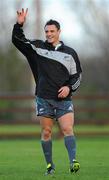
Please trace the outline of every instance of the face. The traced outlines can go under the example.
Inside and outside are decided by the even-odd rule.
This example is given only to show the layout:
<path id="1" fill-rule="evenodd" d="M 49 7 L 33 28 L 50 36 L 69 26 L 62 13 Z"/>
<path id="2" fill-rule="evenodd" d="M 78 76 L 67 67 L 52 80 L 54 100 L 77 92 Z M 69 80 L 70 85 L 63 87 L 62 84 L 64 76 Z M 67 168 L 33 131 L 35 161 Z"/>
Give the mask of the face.
<path id="1" fill-rule="evenodd" d="M 54 46 L 56 46 L 59 42 L 60 29 L 59 31 L 55 25 L 46 25 L 45 28 L 45 33 L 46 39 L 48 42 L 49 43 L 50 43 Z"/>

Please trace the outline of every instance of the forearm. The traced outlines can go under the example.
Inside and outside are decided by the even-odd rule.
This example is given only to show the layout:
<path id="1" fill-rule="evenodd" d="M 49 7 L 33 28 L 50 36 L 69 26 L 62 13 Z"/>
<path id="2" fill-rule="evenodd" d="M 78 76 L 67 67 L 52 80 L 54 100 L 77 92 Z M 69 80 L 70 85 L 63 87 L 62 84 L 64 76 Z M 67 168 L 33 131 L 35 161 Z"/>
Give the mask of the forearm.
<path id="1" fill-rule="evenodd" d="M 26 56 L 28 56 L 31 50 L 32 50 L 31 45 L 29 40 L 27 39 L 26 38 L 23 32 L 22 25 L 17 23 L 16 23 L 13 28 L 12 37 L 12 41 L 13 43 L 17 48 L 18 49 Z"/>

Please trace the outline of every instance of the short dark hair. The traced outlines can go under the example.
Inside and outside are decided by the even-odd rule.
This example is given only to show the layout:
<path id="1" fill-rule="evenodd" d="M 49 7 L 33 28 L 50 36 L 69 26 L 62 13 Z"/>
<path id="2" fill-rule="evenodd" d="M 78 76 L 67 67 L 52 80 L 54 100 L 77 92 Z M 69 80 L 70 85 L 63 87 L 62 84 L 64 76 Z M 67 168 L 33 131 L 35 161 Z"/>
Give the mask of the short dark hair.
<path id="1" fill-rule="evenodd" d="M 55 20 L 49 19 L 51 20 L 47 21 L 44 28 L 48 25 L 55 25 L 56 26 L 58 30 L 60 30 L 60 26 L 59 22 L 58 22 Z"/>

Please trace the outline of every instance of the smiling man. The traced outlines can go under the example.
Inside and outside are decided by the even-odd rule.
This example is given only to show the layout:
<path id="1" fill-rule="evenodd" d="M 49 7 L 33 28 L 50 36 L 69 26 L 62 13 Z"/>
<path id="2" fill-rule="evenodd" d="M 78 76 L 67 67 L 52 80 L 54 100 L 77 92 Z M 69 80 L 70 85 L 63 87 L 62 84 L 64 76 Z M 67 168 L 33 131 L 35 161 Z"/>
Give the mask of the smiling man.
<path id="1" fill-rule="evenodd" d="M 48 22 L 47 22 L 45 26 L 45 31 L 46 41 L 47 39 L 48 43 L 50 43 L 54 46 L 55 46 L 60 43 L 59 39 L 60 33 L 61 32 L 59 23 L 55 21 L 54 25 L 52 20 Z"/>
<path id="2" fill-rule="evenodd" d="M 22 52 L 27 59 L 33 74 L 35 80 L 36 86 L 36 105 L 42 131 L 41 136 L 41 143 L 45 159 L 47 164 L 46 175 L 53 174 L 55 171 L 55 166 L 52 157 L 52 129 L 54 121 L 57 120 L 59 124 L 61 130 L 64 136 L 65 147 L 66 147 L 68 153 L 69 161 L 70 165 L 69 165 L 71 173 L 79 171 L 80 165 L 76 158 L 76 142 L 73 130 L 74 122 L 74 112 L 72 98 L 72 93 L 77 90 L 80 84 L 81 76 L 81 72 L 82 72 L 79 59 L 77 54 L 75 50 L 65 45 L 60 39 L 60 35 L 61 31 L 59 22 L 53 20 L 49 20 L 45 25 L 44 29 L 45 33 L 46 41 L 36 40 L 32 41 L 26 38 L 23 32 L 23 26 L 25 22 L 28 10 L 27 8 L 25 12 L 23 8 L 22 11 L 17 11 L 17 22 L 14 26 L 12 36 L 12 41 L 17 48 Z"/>

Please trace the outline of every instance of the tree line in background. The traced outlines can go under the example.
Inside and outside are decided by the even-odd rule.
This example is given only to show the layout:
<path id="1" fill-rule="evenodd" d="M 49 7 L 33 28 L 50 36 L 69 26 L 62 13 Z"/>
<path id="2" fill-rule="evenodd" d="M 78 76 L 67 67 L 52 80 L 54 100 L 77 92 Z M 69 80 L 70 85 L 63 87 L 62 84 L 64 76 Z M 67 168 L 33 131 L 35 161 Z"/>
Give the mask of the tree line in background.
<path id="1" fill-rule="evenodd" d="M 78 20 L 80 23 L 82 28 L 83 28 L 85 36 L 87 40 L 87 42 L 83 42 L 83 46 L 82 50 L 83 54 L 87 54 L 86 55 L 82 55 L 83 73 L 84 77 L 83 78 L 84 84 L 84 88 L 83 86 L 84 91 L 91 94 L 92 93 L 109 93 L 109 84 L 108 82 L 109 66 L 108 62 L 109 60 L 109 13 L 108 8 L 109 10 L 109 2 L 106 0 L 100 0 L 98 4 L 97 1 L 93 0 L 83 1 L 78 1 L 74 0 L 73 2 L 75 2 L 75 7 L 73 3 L 73 5 L 78 15 Z M 88 51 L 88 48 L 92 49 L 90 53 L 88 55 Z M 83 52 L 87 52 L 87 53 L 86 53 Z"/>

